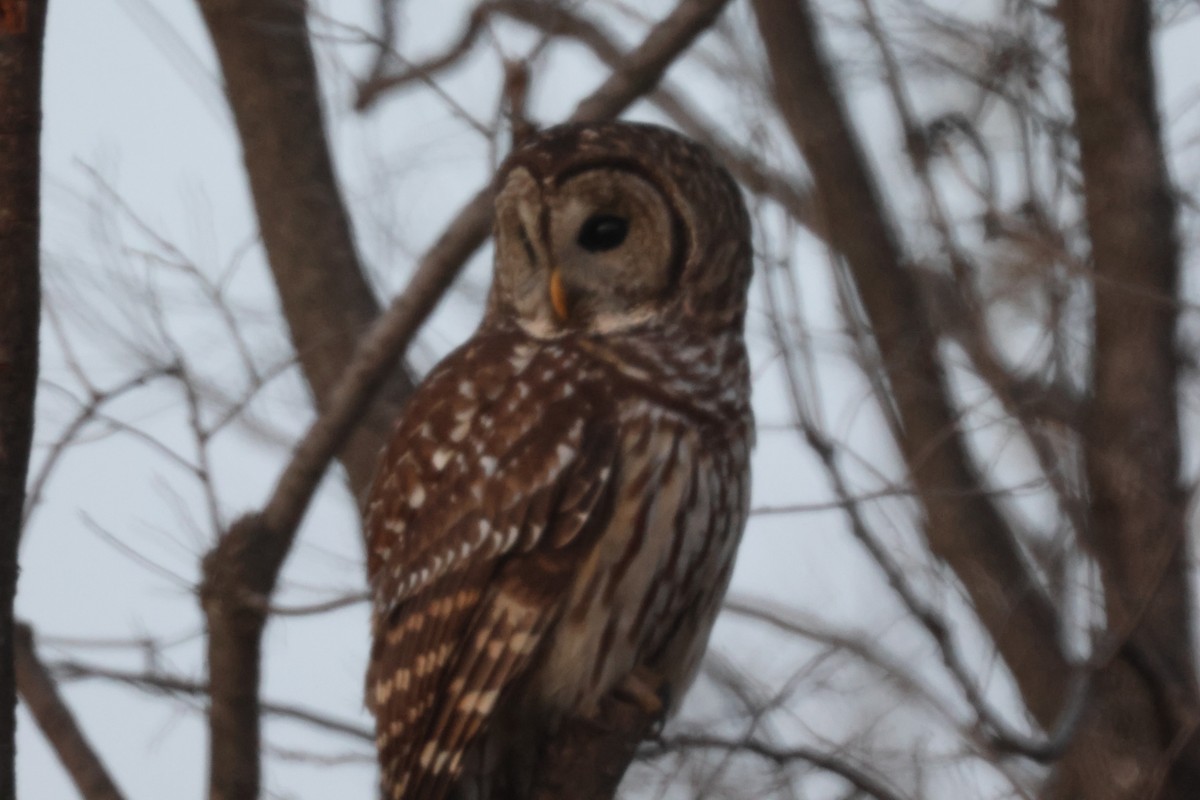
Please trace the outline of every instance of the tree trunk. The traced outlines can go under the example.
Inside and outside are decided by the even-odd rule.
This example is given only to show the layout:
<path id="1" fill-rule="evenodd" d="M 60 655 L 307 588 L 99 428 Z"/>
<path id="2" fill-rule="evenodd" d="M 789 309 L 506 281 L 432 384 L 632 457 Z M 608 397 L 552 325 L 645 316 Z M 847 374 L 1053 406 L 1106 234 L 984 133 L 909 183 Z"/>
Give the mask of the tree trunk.
<path id="1" fill-rule="evenodd" d="M 40 300 L 39 253 L 40 201 L 39 190 L 42 60 L 42 48 L 46 9 L 46 0 L 0 0 L 0 798 L 15 797 L 14 763 L 15 701 L 13 602 L 16 588 L 18 546 L 33 425 L 33 411 L 37 377 Z"/>
<path id="2" fill-rule="evenodd" d="M 54 750 L 84 800 L 124 800 L 105 766 L 87 740 L 62 698 L 53 677 L 38 658 L 33 631 L 27 625 L 15 623 L 14 658 L 17 682 L 23 703 L 44 734 L 46 740 Z"/>
<path id="3" fill-rule="evenodd" d="M 1100 566 L 1109 636 L 1117 649 L 1097 680 L 1093 704 L 1048 796 L 1054 798 L 1183 800 L 1200 796 L 1200 759 L 1195 734 L 1200 715 L 1193 651 L 1186 517 L 1187 494 L 1180 484 L 1180 431 L 1177 406 L 1176 304 L 1179 267 L 1175 201 L 1163 151 L 1151 48 L 1152 11 L 1148 0 L 1072 0 L 1062 3 L 1094 273 L 1094 358 L 1091 403 L 1083 431 L 1091 502 L 1087 545 Z"/>

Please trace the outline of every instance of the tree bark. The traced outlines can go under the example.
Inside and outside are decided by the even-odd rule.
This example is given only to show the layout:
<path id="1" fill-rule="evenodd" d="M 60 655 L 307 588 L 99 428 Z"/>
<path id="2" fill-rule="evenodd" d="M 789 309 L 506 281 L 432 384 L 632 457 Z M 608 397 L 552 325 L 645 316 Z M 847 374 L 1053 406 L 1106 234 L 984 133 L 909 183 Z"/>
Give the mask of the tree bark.
<path id="1" fill-rule="evenodd" d="M 38 334 L 40 307 L 39 244 L 40 212 L 40 159 L 42 52 L 47 0 L 0 0 L 0 798 L 15 797 L 15 699 L 13 603 L 16 588 L 18 547 L 31 442 L 38 361 Z"/>
<path id="2" fill-rule="evenodd" d="M 1033 714 L 1046 727 L 1054 725 L 1066 699 L 1070 669 L 1061 650 L 1058 615 L 1024 561 L 1009 525 L 990 497 L 965 446 L 938 355 L 938 344 L 912 271 L 901 248 L 827 64 L 809 3 L 802 0 L 754 0 L 753 4 L 769 62 L 778 107 L 811 171 L 828 243 L 845 261 L 867 314 L 886 374 L 891 398 L 901 423 L 898 443 L 925 515 L 924 532 L 932 552 L 953 569 L 1014 677 Z"/>
<path id="3" fill-rule="evenodd" d="M 319 413 L 325 410 L 361 335 L 381 312 L 358 257 L 351 226 L 337 182 L 325 132 L 317 75 L 307 27 L 305 3 L 294 0 L 198 0 L 218 57 L 243 150 L 243 157 L 267 258 L 298 359 Z M 413 385 L 403 368 L 396 368 L 339 453 L 355 497 L 362 500 L 373 475 L 380 445 Z"/>
<path id="4" fill-rule="evenodd" d="M 209 720 L 209 800 L 255 800 L 261 795 L 261 712 L 259 706 L 262 659 L 262 638 L 266 622 L 266 601 L 271 595 L 279 568 L 270 569 L 270 534 L 259 515 L 251 514 L 239 518 L 204 561 L 200 600 L 206 621 L 207 655 L 210 691 Z"/>
<path id="5" fill-rule="evenodd" d="M 1186 522 L 1187 492 L 1181 487 L 1176 335 L 1179 257 L 1174 196 L 1163 149 L 1151 45 L 1152 9 L 1149 0 L 1071 0 L 1060 4 L 1065 30 L 1094 278 L 1094 355 L 1091 402 L 1085 421 L 1085 457 L 1090 490 L 1090 526 L 1087 543 L 1101 570 L 1108 630 L 1121 646 L 1102 671 L 1091 711 L 1062 766 L 1049 797 L 1192 799 L 1200 790 L 1200 751 L 1195 734 L 1200 718 L 1191 623 L 1193 598 L 1189 580 L 1189 551 Z"/>

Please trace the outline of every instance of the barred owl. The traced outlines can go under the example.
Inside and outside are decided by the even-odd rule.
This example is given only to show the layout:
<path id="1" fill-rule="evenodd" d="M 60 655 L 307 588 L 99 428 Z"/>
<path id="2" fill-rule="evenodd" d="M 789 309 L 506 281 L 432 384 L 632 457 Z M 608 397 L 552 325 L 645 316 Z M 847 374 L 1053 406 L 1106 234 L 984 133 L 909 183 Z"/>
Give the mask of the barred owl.
<path id="1" fill-rule="evenodd" d="M 541 133 L 511 153 L 497 176 L 494 279 L 484 319 L 473 337 L 438 365 L 413 395 L 384 452 L 368 504 L 368 570 L 374 597 L 373 646 L 367 681 L 368 704 L 375 713 L 384 797 L 426 800 L 522 796 L 560 719 L 594 714 L 602 697 L 623 689 L 665 699 L 664 715 L 682 697 L 696 670 L 727 583 L 748 510 L 748 451 L 753 439 L 743 327 L 752 260 L 748 215 L 735 183 L 703 148 L 664 128 L 616 123 L 557 126 Z"/>

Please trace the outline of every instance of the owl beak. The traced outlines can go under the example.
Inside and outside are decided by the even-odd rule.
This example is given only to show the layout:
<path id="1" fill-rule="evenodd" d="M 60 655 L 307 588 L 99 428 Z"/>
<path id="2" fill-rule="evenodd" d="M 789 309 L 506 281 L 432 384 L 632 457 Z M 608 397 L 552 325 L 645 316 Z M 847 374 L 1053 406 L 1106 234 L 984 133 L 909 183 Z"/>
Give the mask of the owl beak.
<path id="1" fill-rule="evenodd" d="M 554 268 L 551 272 L 549 280 L 549 293 L 552 306 L 556 314 L 560 321 L 565 322 L 569 316 L 569 308 L 566 290 L 563 283 L 561 272 L 558 268 Z"/>

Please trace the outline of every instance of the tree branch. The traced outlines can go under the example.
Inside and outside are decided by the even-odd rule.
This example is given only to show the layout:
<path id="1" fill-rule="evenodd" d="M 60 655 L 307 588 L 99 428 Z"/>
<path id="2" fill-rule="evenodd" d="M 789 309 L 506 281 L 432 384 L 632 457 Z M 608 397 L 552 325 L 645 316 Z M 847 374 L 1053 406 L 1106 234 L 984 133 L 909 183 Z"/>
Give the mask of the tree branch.
<path id="1" fill-rule="evenodd" d="M 387 93 L 418 82 L 431 83 L 439 74 L 452 68 L 471 52 L 490 17 L 497 15 L 506 16 L 533 27 L 549 37 L 574 40 L 585 46 L 610 69 L 620 69 L 626 56 L 614 37 L 599 25 L 566 6 L 537 0 L 490 0 L 476 6 L 459 38 L 443 53 L 399 71 L 388 72 L 383 66 L 391 53 L 386 41 L 380 43 L 379 55 L 367 78 L 359 83 L 356 107 L 365 110 L 380 101 Z M 811 193 L 799 187 L 800 180 L 772 169 L 751 152 L 718 135 L 715 125 L 703 119 L 671 88 L 660 84 L 646 96 L 683 131 L 710 149 L 744 187 L 752 192 L 769 196 L 787 210 L 796 220 L 819 236 L 823 236 Z"/>
<path id="2" fill-rule="evenodd" d="M 306 3 L 289 0 L 197 0 L 213 41 L 224 78 L 226 94 L 236 123 L 264 247 L 301 368 L 319 413 L 329 407 L 334 392 L 363 332 L 378 318 L 381 309 L 368 282 L 355 247 L 351 223 L 342 199 L 326 138 L 317 77 L 306 21 Z M 365 410 L 338 453 L 356 498 L 364 497 L 374 471 L 380 442 L 413 385 L 403 369 L 393 367 L 377 400 Z"/>
<path id="3" fill-rule="evenodd" d="M 53 679 L 37 656 L 32 629 L 26 624 L 16 624 L 15 629 L 15 666 L 17 682 L 21 698 L 69 774 L 84 800 L 124 800 L 96 752 L 91 747 L 59 693 Z"/>
<path id="4" fill-rule="evenodd" d="M 1059 437 L 1047 433 L 1040 418 L 1033 413 L 1035 406 L 1021 401 L 1022 383 L 1004 366 L 988 329 L 987 318 L 976 285 L 977 266 L 959 242 L 948 208 L 937 188 L 932 169 L 933 137 L 929 127 L 919 121 L 911 102 L 900 64 L 883 29 L 871 0 L 859 0 L 866 28 L 879 51 L 884 79 L 905 138 L 907 153 L 913 174 L 919 183 L 928 215 L 950 267 L 950 274 L 935 273 L 947 290 L 941 294 L 943 311 L 952 304 L 957 339 L 972 362 L 976 371 L 1009 413 L 1019 424 L 1048 484 L 1054 491 L 1064 515 L 1077 531 L 1083 529 L 1081 522 L 1083 501 L 1077 489 L 1079 481 L 1071 479 L 1077 471 L 1069 460 L 1074 449 L 1061 446 Z M 933 313 L 933 328 L 937 332 L 937 323 L 950 315 Z M 927 286 L 933 282 L 930 275 L 923 283 Z"/>
<path id="5" fill-rule="evenodd" d="M 989 630 L 1035 716 L 1045 725 L 1053 725 L 1062 707 L 1070 671 L 1060 648 L 1058 616 L 1024 561 L 1008 524 L 987 494 L 979 491 L 981 480 L 963 442 L 938 355 L 936 338 L 930 327 L 915 280 L 899 244 L 827 65 L 809 4 L 803 0 L 754 0 L 754 9 L 767 54 L 779 108 L 812 173 L 832 247 L 844 258 L 872 327 L 887 374 L 887 385 L 899 417 L 898 443 L 926 514 L 925 534 L 934 553 L 950 565 L 970 595 L 983 624 Z"/>
<path id="6" fill-rule="evenodd" d="M 114 681 L 150 693 L 205 697 L 209 696 L 209 687 L 202 682 L 157 671 L 142 672 L 114 669 L 73 661 L 60 661 L 50 665 L 51 670 L 63 679 L 98 679 Z M 300 722 L 328 732 L 340 734 L 359 741 L 374 744 L 375 735 L 370 729 L 299 706 L 282 702 L 262 701 L 259 710 L 265 714 Z"/>
<path id="7" fill-rule="evenodd" d="M 1130 631 L 1128 642 L 1101 678 L 1105 693 L 1059 777 L 1055 797 L 1082 796 L 1184 798 L 1193 794 L 1200 777 L 1200 741 L 1194 736 L 1200 717 L 1192 625 L 1193 603 L 1187 521 L 1188 494 L 1181 485 L 1176 304 L 1159 300 L 1178 296 L 1180 262 L 1174 193 L 1167 167 L 1158 113 L 1152 44 L 1152 4 L 1143 0 L 1066 0 L 1059 4 L 1065 34 L 1094 281 L 1094 351 L 1091 400 L 1084 425 L 1084 455 L 1089 485 L 1089 544 L 1100 568 L 1109 631 Z M 1116 755 L 1136 759 L 1138 768 L 1129 779 L 1129 768 L 1114 764 Z M 1119 794 L 1109 788 L 1113 781 L 1124 782 Z"/>
<path id="8" fill-rule="evenodd" d="M 766 165 L 753 153 L 738 147 L 717 134 L 717 126 L 705 120 L 683 100 L 679 94 L 666 86 L 659 86 L 646 96 L 683 131 L 709 148 L 743 186 L 752 192 L 769 196 L 783 207 L 800 224 L 822 239 L 824 235 L 811 192 L 799 187 L 800 179 L 777 172 Z M 626 55 L 612 36 L 598 25 L 564 6 L 549 5 L 537 0 L 497 0 L 482 7 L 525 23 L 550 36 L 575 40 L 589 48 L 595 56 L 612 69 L 618 69 Z"/>
<path id="9" fill-rule="evenodd" d="M 799 761 L 806 763 L 842 778 L 858 791 L 878 800 L 905 800 L 908 796 L 890 785 L 883 776 L 875 774 L 865 765 L 857 764 L 847 757 L 842 757 L 821 749 L 805 747 L 778 747 L 754 738 L 726 739 L 707 735 L 686 733 L 660 739 L 651 753 L 656 755 L 689 749 L 708 749 L 736 753 L 752 754 L 780 766 Z"/>
<path id="10" fill-rule="evenodd" d="M 1086 462 L 1092 489 L 1092 536 L 1105 578 L 1110 626 L 1118 629 L 1139 604 L 1148 570 L 1164 549 L 1178 552 L 1169 576 L 1156 587 L 1163 606 L 1144 615 L 1146 631 L 1180 677 L 1193 675 L 1190 591 L 1188 587 L 1185 518 L 1186 495 L 1180 484 L 1180 431 L 1177 408 L 1176 306 L 1153 298 L 1174 298 L 1178 292 L 1179 252 L 1175 223 L 1175 202 L 1162 148 L 1150 46 L 1150 10 L 1147 3 L 1107 0 L 1090 3 L 1067 2 L 1065 16 L 1093 264 L 1098 280 L 1095 289 L 1095 353 L 1093 390 L 1086 429 Z"/>

